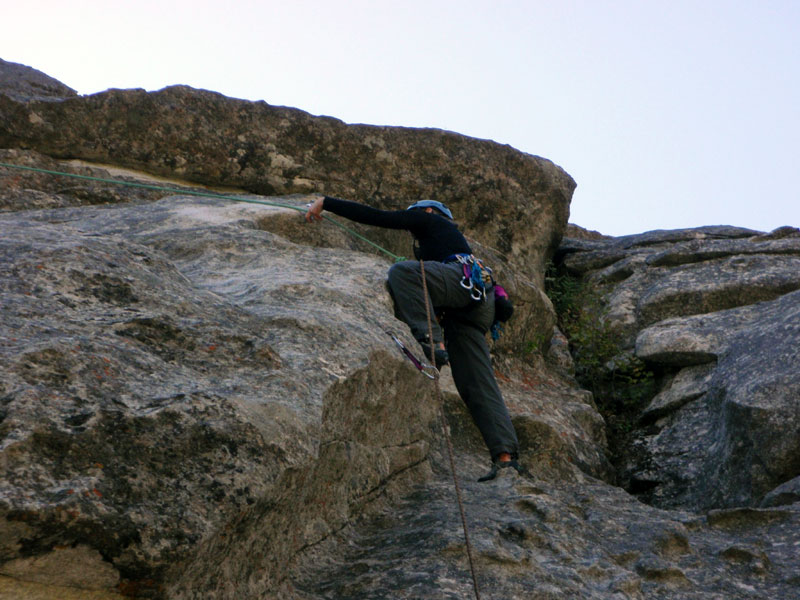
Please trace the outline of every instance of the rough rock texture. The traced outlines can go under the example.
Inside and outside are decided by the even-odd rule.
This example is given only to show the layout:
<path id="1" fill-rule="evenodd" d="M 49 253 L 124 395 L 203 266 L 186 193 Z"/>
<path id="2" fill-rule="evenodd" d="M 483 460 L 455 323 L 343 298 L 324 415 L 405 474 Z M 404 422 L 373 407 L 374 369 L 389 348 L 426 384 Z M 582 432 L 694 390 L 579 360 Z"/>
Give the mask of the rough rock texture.
<path id="1" fill-rule="evenodd" d="M 764 499 L 761 503 L 762 507 L 778 506 L 791 504 L 800 502 L 800 477 L 797 477 L 779 486 L 766 495 Z"/>
<path id="2" fill-rule="evenodd" d="M 221 594 L 231 585 L 268 589 L 286 575 L 286 566 L 302 548 L 316 545 L 397 491 L 425 478 L 438 423 L 430 389 L 394 349 L 384 330 L 404 331 L 392 317 L 388 296 L 380 293 L 388 262 L 363 253 L 302 246 L 259 227 L 267 220 L 283 222 L 273 228 L 304 233 L 309 228 L 295 211 L 174 196 L 156 203 L 7 213 L 2 219 L 3 403 L 4 517 L 3 558 L 12 561 L 52 553 L 58 546 L 91 546 L 122 575 L 124 589 L 153 594 L 170 578 L 169 565 L 189 559 L 201 540 L 211 547 L 192 560 L 206 581 L 190 583 Z M 509 366 L 503 378 L 527 459 L 545 471 L 572 473 L 571 462 L 599 475 L 608 471 L 603 454 L 603 425 L 586 394 L 536 368 Z M 448 384 L 453 427 L 480 456 L 482 442 Z M 272 540 L 263 564 L 241 560 L 254 550 L 230 530 L 254 531 L 256 540 Z M 228 582 L 207 567 L 223 554 L 218 545 L 232 544 L 237 572 Z M 340 231 L 315 227 L 319 243 L 333 245 Z"/>
<path id="3" fill-rule="evenodd" d="M 588 278 L 592 283 L 609 288 L 607 321 L 631 342 L 642 329 L 666 318 L 711 312 L 773 299 L 800 288 L 800 235 L 774 239 L 761 239 L 755 231 L 726 227 L 707 227 L 698 229 L 647 233 L 640 236 L 628 236 L 607 241 L 566 240 L 559 251 L 566 255 L 562 264 L 573 273 Z"/>
<path id="4" fill-rule="evenodd" d="M 631 489 L 646 490 L 642 498 L 663 507 L 680 507 L 701 510 L 722 507 L 772 505 L 794 502 L 792 495 L 772 491 L 800 474 L 800 345 L 800 231 L 789 226 L 768 234 L 728 227 L 708 227 L 699 229 L 649 233 L 604 241 L 565 240 L 561 248 L 564 267 L 583 277 L 604 296 L 608 309 L 606 320 L 636 354 L 663 375 L 664 386 L 642 413 L 642 424 L 627 464 L 622 465 L 624 480 Z"/>
<path id="5" fill-rule="evenodd" d="M 384 330 L 393 330 L 410 342 L 383 289 L 388 260 L 332 224 L 306 225 L 296 210 L 63 179 L 0 167 L 0 467 L 0 594 L 51 598 L 136 596 L 158 598 L 469 598 L 471 583 L 433 387 L 399 353 Z M 411 196 L 435 195 L 453 204 L 523 308 L 494 350 L 497 375 L 514 421 L 530 477 L 507 473 L 487 485 L 474 480 L 488 468 L 485 448 L 444 369 L 441 382 L 483 598 L 794 598 L 798 587 L 800 504 L 785 504 L 794 489 L 786 486 L 757 508 L 720 509 L 704 514 L 654 508 L 602 480 L 610 480 L 604 425 L 590 395 L 573 382 L 562 337 L 552 344 L 552 308 L 541 290 L 544 260 L 564 229 L 572 181 L 552 164 L 493 144 L 443 132 L 345 126 L 337 121 L 175 87 L 156 94 L 132 91 L 26 105 L 0 95 L 0 133 L 8 162 L 103 177 L 112 175 L 152 184 L 155 176 L 185 177 L 196 183 L 298 192 L 311 188 L 389 206 Z M 409 238 L 371 235 L 375 239 L 407 254 Z M 246 197 L 302 207 L 308 196 Z M 687 392 L 676 392 L 663 405 L 679 405 Z M 682 377 L 685 391 L 703 376 Z"/>
<path id="6" fill-rule="evenodd" d="M 19 102 L 61 99 L 78 95 L 74 90 L 49 76 L 33 68 L 16 63 L 8 62 L 0 59 L 0 92 Z"/>
<path id="7" fill-rule="evenodd" d="M 794 598 L 800 581 L 792 570 L 798 564 L 793 547 L 799 519 L 798 508 L 779 510 L 720 510 L 706 516 L 677 511 L 658 511 L 641 503 L 619 489 L 579 477 L 573 482 L 533 481 L 505 475 L 490 488 L 470 482 L 466 484 L 472 541 L 476 551 L 482 597 L 525 599 L 592 598 L 596 599 Z M 369 520 L 356 532 L 348 531 L 343 551 L 333 553 L 319 547 L 315 569 L 299 573 L 293 598 L 472 598 L 469 574 L 462 564 L 454 568 L 453 559 L 464 553 L 449 485 L 428 485 L 399 505 Z"/>
<path id="8" fill-rule="evenodd" d="M 207 184 L 237 186 L 263 195 L 320 192 L 384 206 L 406 207 L 413 199 L 432 197 L 448 204 L 469 233 L 478 240 L 493 240 L 498 250 L 527 266 L 530 276 L 538 274 L 564 232 L 574 182 L 564 171 L 549 161 L 521 153 L 509 147 L 440 130 L 348 125 L 336 119 L 312 116 L 299 110 L 231 99 L 215 93 L 177 85 L 151 94 L 142 90 L 117 90 L 56 102 L 20 103 L 0 93 L 0 147 L 32 149 L 51 156 L 77 158 L 146 170 L 151 173 Z"/>
<path id="9" fill-rule="evenodd" d="M 30 169 L 41 169 L 52 172 L 64 172 L 80 176 L 81 178 L 64 177 L 32 170 L 14 169 L 0 167 L 0 212 L 46 208 L 56 208 L 87 205 L 104 205 L 125 202 L 139 202 L 158 199 L 176 193 L 154 189 L 143 189 L 122 185 L 110 185 L 101 181 L 105 179 L 119 180 L 132 184 L 141 183 L 158 188 L 167 188 L 181 190 L 191 190 L 202 193 L 217 193 L 231 190 L 211 190 L 205 187 L 187 186 L 184 182 L 150 176 L 143 178 L 142 174 L 108 165 L 99 166 L 79 160 L 57 161 L 35 152 L 15 149 L 0 149 L 0 163 L 16 165 Z"/>
<path id="10" fill-rule="evenodd" d="M 215 93 L 177 85 L 151 94 L 142 90 L 117 90 L 55 102 L 23 102 L 0 92 L 0 148 L 25 148 L 56 157 L 79 159 L 145 170 L 152 174 L 209 185 L 237 187 L 260 194 L 324 193 L 388 208 L 405 208 L 413 199 L 432 198 L 448 203 L 474 246 L 474 250 L 498 268 L 498 274 L 517 299 L 518 317 L 511 326 L 516 337 L 525 334 L 527 340 L 548 340 L 554 321 L 549 301 L 542 291 L 544 267 L 564 232 L 575 181 L 554 163 L 486 140 L 478 140 L 442 130 L 350 125 L 329 117 L 315 117 L 296 109 L 231 99 Z M 370 235 L 396 254 L 409 255 L 408 242 L 395 232 L 387 231 Z"/>
<path id="11" fill-rule="evenodd" d="M 666 503 L 705 508 L 756 504 L 775 487 L 800 473 L 800 350 L 800 294 L 799 290 L 769 302 L 704 315 L 664 321 L 643 331 L 637 339 L 637 355 L 645 359 L 678 366 L 697 361 L 704 355 L 712 368 L 699 368 L 704 375 L 686 384 L 673 381 L 667 395 L 679 388 L 685 406 L 673 405 L 658 434 L 647 438 L 647 451 L 655 467 L 648 469 L 661 484 L 653 497 L 666 496 Z M 676 380 L 697 368 L 689 367 L 679 371 Z M 635 475 L 642 480 L 646 474 L 639 472 Z M 701 476 L 693 480 L 690 473 L 696 473 Z"/>
<path id="12" fill-rule="evenodd" d="M 342 251 L 333 260 L 321 260 L 327 253 L 306 247 L 289 253 L 292 243 L 256 229 L 253 223 L 269 211 L 242 205 L 207 206 L 173 200 L 159 204 L 86 212 L 81 209 L 39 214 L 40 220 L 14 214 L 2 222 L 3 320 L 3 433 L 5 448 L 7 518 L 20 526 L 28 551 L 49 549 L 55 543 L 79 543 L 90 529 L 97 549 L 132 580 L 143 567 L 152 579 L 225 517 L 262 499 L 286 468 L 319 453 L 323 429 L 331 439 L 341 434 L 322 415 L 322 396 L 332 381 L 370 361 L 370 353 L 388 347 L 379 325 L 393 326 L 386 297 L 366 294 L 356 302 L 359 285 L 373 289 L 382 287 L 382 261 Z M 417 419 L 398 422 L 412 431 L 393 448 L 375 450 L 380 481 L 425 457 L 423 429 L 430 429 L 419 406 L 423 390 L 393 386 Z M 405 365 L 384 355 L 377 359 L 389 379 Z M 381 409 L 403 419 L 399 403 L 381 403 Z M 3 536 L 7 553 L 22 539 Z M 270 306 L 260 312 L 253 304 Z"/>

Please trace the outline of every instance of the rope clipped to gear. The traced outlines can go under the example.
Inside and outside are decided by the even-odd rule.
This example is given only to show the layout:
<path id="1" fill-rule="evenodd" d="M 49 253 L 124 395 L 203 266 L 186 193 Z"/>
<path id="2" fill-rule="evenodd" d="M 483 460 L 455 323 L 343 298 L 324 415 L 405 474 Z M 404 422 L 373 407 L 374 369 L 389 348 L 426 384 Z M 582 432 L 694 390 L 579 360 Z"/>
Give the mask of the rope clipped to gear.
<path id="1" fill-rule="evenodd" d="M 444 400 L 439 381 L 439 373 L 435 370 L 434 385 L 439 407 L 441 421 L 448 451 L 448 457 L 459 509 L 465 541 L 468 560 L 472 578 L 474 592 L 476 600 L 480 600 L 480 596 L 473 554 L 462 496 L 462 492 L 457 475 L 454 458 L 454 450 L 445 413 Z M 433 340 L 432 319 L 423 260 L 419 260 L 422 283 L 422 289 L 425 302 L 428 330 L 428 339 L 430 343 L 430 363 L 435 365 L 435 345 Z"/>
<path id="2" fill-rule="evenodd" d="M 132 182 L 116 179 L 90 176 L 0 162 L 0 167 L 27 171 L 104 183 L 177 194 L 178 195 L 189 195 L 226 200 L 230 201 L 264 205 L 274 207 L 285 208 L 305 212 L 304 207 L 284 203 L 244 198 L 226 194 L 219 194 L 161 186 Z M 405 257 L 399 256 L 382 247 L 350 228 L 327 215 L 322 215 L 322 217 L 357 238 L 367 243 L 392 258 L 396 262 L 404 261 Z"/>

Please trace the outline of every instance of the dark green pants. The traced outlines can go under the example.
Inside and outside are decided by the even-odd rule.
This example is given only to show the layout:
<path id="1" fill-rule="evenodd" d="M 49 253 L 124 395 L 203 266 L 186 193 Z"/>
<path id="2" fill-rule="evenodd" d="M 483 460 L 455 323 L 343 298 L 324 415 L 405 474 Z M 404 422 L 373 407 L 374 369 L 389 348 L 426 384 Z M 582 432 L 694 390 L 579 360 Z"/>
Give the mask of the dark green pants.
<path id="1" fill-rule="evenodd" d="M 426 281 L 431 309 L 444 313 L 443 331 L 434 318 L 432 325 L 434 344 L 444 340 L 450 359 L 450 365 L 455 384 L 486 444 L 493 460 L 504 451 L 516 458 L 518 454 L 518 439 L 493 372 L 486 334 L 494 319 L 494 295 L 490 293 L 485 301 L 476 302 L 471 299 L 470 292 L 461 286 L 462 270 L 459 263 L 445 264 L 426 260 L 425 265 Z M 419 261 L 404 261 L 391 266 L 388 276 L 389 287 L 394 299 L 396 316 L 408 324 L 414 337 L 421 342 L 428 339 L 428 326 Z"/>

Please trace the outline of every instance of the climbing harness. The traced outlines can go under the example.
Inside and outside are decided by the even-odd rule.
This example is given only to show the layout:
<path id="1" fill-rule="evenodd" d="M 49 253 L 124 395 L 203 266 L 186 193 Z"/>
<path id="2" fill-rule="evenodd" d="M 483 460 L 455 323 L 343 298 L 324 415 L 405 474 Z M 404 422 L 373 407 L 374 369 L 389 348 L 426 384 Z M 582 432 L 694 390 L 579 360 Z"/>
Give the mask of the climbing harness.
<path id="1" fill-rule="evenodd" d="M 456 254 L 444 260 L 445 264 L 457 262 L 461 265 L 463 275 L 459 285 L 470 291 L 470 295 L 473 301 L 478 302 L 485 301 L 490 289 L 494 296 L 495 304 L 495 319 L 490 328 L 491 336 L 494 341 L 499 339 L 503 323 L 508 320 L 513 312 L 513 306 L 505 289 L 496 283 L 491 268 L 485 265 L 482 260 L 470 254 Z"/>
<path id="2" fill-rule="evenodd" d="M 177 195 L 188 195 L 269 206 L 290 209 L 305 212 L 304 207 L 291 204 L 246 198 L 225 194 L 221 194 L 146 184 L 109 178 L 104 178 L 32 167 L 0 162 L 0 167 L 91 181 L 163 192 L 173 193 Z M 405 260 L 406 258 L 395 254 L 373 242 L 364 236 L 327 215 L 322 215 L 323 218 L 377 249 L 398 262 Z"/>
<path id="3" fill-rule="evenodd" d="M 476 600 L 480 600 L 480 596 L 473 554 L 462 496 L 461 488 L 457 476 L 454 457 L 454 450 L 446 417 L 443 396 L 439 383 L 439 375 L 437 370 L 433 380 L 440 413 L 440 417 L 448 451 L 448 457 L 463 529 L 468 560 L 472 578 L 474 592 Z M 420 260 L 420 268 L 422 283 L 422 290 L 425 302 L 428 330 L 428 339 L 433 340 L 431 308 L 427 288 L 424 261 Z M 429 360 L 433 363 L 435 362 L 434 345 L 431 343 Z"/>
<path id="4" fill-rule="evenodd" d="M 394 341 L 402 352 L 422 374 L 431 379 L 436 379 L 436 375 L 434 373 L 438 371 L 433 366 L 418 359 L 402 342 L 393 332 L 387 330 L 386 332 Z"/>

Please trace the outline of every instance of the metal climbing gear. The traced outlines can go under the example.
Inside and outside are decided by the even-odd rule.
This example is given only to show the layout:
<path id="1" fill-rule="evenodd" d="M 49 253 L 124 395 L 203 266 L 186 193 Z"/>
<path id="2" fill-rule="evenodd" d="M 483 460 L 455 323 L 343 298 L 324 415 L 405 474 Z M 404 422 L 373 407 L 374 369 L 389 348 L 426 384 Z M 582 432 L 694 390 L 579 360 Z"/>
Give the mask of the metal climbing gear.
<path id="1" fill-rule="evenodd" d="M 471 298 L 475 301 L 481 301 L 486 299 L 487 295 L 487 289 L 494 285 L 494 280 L 492 274 L 492 270 L 484 264 L 481 260 L 470 254 L 455 254 L 442 261 L 448 263 L 457 262 L 461 264 L 463 276 L 459 284 L 464 288 L 470 291 Z"/>
<path id="2" fill-rule="evenodd" d="M 431 379 L 435 379 L 436 375 L 433 373 L 437 370 L 429 364 L 418 359 L 402 342 L 393 332 L 387 330 L 386 332 L 394 341 L 402 352 L 422 374 Z"/>

